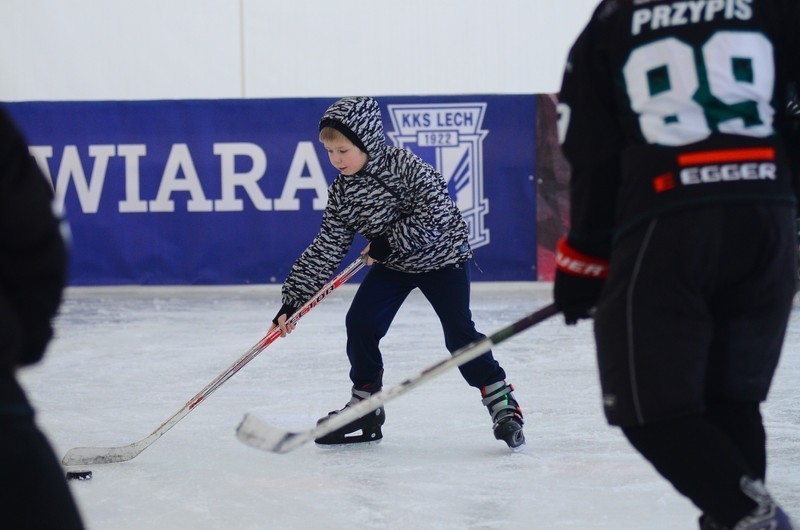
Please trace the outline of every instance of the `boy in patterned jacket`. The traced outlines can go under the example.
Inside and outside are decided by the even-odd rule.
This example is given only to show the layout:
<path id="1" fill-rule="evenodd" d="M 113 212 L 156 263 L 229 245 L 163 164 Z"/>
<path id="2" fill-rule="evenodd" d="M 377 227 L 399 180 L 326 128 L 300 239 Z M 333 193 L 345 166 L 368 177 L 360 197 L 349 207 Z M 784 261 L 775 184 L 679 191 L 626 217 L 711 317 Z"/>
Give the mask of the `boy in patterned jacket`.
<path id="1" fill-rule="evenodd" d="M 328 198 L 319 233 L 293 265 L 282 287 L 283 304 L 273 321 L 273 327 L 279 327 L 283 336 L 295 327 L 286 320 L 325 283 L 337 269 L 358 232 L 370 242 L 361 254 L 365 263 L 372 266 L 358 289 L 346 317 L 347 349 L 353 386 L 348 407 L 379 391 L 382 387 L 383 363 L 379 344 L 403 302 L 412 290 L 418 288 L 431 304 L 440 320 L 447 349 L 452 352 L 484 336 L 475 329 L 469 306 L 471 249 L 468 242 L 468 228 L 460 212 L 448 193 L 445 179 L 437 170 L 410 151 L 386 145 L 379 104 L 370 97 L 351 97 L 338 100 L 324 114 L 319 124 L 320 138 L 339 174 L 329 188 Z M 495 438 L 506 442 L 513 449 L 524 444 L 522 412 L 513 394 L 513 387 L 505 381 L 506 374 L 490 351 L 459 368 L 468 385 L 479 389 L 492 418 Z M 317 440 L 318 444 L 337 444 L 375 441 L 382 438 L 381 426 L 386 418 L 382 406 L 373 413 Z"/>

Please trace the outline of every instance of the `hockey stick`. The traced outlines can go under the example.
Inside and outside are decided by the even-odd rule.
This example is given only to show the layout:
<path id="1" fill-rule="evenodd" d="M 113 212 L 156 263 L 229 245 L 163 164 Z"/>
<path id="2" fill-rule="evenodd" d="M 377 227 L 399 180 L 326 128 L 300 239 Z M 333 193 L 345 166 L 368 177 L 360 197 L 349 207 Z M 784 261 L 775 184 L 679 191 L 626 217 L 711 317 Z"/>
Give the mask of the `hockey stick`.
<path id="1" fill-rule="evenodd" d="M 238 439 L 247 445 L 269 452 L 280 453 L 287 453 L 308 442 L 324 436 L 377 409 L 385 403 L 402 395 L 453 367 L 460 366 L 490 350 L 495 345 L 545 320 L 558 312 L 553 303 L 505 327 L 490 336 L 473 342 L 453 352 L 451 356 L 432 365 L 415 376 L 375 394 L 370 397 L 344 409 L 337 414 L 329 416 L 326 420 L 307 430 L 295 432 L 280 429 L 261 420 L 250 413 L 246 414 L 237 429 L 236 434 Z"/>
<path id="2" fill-rule="evenodd" d="M 260 353 L 280 336 L 280 329 L 275 328 L 260 340 L 233 364 L 187 402 L 179 411 L 169 418 L 150 434 L 144 438 L 128 445 L 115 447 L 78 447 L 69 450 L 61 460 L 64 465 L 80 465 L 114 463 L 131 460 L 152 444 Z M 336 289 L 358 272 L 364 264 L 361 256 L 315 294 L 308 302 L 292 315 L 288 322 L 296 324 L 301 318 Z"/>

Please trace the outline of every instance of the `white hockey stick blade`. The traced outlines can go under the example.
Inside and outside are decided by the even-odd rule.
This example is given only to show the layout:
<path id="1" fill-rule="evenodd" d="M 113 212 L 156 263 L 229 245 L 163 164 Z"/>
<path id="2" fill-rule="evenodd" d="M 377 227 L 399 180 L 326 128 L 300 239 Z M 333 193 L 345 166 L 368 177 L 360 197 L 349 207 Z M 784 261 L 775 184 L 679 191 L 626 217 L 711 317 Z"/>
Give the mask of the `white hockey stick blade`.
<path id="1" fill-rule="evenodd" d="M 150 445 L 149 441 L 142 440 L 125 446 L 115 447 L 78 447 L 70 449 L 63 457 L 62 462 L 66 466 L 115 463 L 127 461 L 134 458 Z"/>
<path id="2" fill-rule="evenodd" d="M 261 420 L 251 413 L 246 413 L 237 429 L 236 433 L 239 440 L 246 444 L 266 451 L 279 452 L 287 452 L 294 447 L 294 439 L 303 434 L 283 430 Z M 289 443 L 289 449 L 286 448 Z"/>
<path id="3" fill-rule="evenodd" d="M 489 336 L 469 344 L 455 352 L 450 356 L 432 365 L 415 376 L 374 394 L 370 397 L 344 409 L 337 414 L 329 416 L 324 421 L 309 429 L 301 431 L 290 431 L 281 429 L 270 424 L 249 413 L 245 415 L 236 430 L 236 437 L 246 445 L 269 452 L 278 453 L 287 453 L 308 442 L 329 434 L 376 409 L 391 400 L 430 380 L 451 368 L 463 365 L 490 350 L 493 346 L 554 315 L 558 312 L 553 303 L 511 324 Z"/>
<path id="4" fill-rule="evenodd" d="M 78 447 L 68 450 L 62 459 L 62 464 L 67 466 L 115 463 L 131 460 L 137 456 L 170 429 L 179 421 L 191 411 L 191 405 L 187 404 L 149 435 L 138 441 L 124 446 L 108 447 Z"/>

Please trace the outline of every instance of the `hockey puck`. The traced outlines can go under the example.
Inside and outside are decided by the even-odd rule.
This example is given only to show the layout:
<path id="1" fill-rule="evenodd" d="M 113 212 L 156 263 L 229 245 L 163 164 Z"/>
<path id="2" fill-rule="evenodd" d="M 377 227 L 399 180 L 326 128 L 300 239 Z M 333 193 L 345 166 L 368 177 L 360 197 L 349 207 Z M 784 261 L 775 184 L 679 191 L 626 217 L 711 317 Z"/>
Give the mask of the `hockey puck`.
<path id="1" fill-rule="evenodd" d="M 92 472 L 87 470 L 81 471 L 68 471 L 66 474 L 66 480 L 80 480 L 82 481 L 89 480 L 92 478 Z"/>

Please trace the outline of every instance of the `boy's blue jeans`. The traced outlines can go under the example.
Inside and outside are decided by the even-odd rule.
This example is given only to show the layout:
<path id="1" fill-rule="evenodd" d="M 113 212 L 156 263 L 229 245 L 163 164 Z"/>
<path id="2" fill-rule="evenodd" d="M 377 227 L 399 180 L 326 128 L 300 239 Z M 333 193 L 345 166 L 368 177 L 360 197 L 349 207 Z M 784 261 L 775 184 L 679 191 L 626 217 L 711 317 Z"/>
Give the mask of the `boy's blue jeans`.
<path id="1" fill-rule="evenodd" d="M 383 364 L 379 342 L 384 337 L 400 307 L 411 291 L 417 287 L 430 303 L 441 323 L 447 350 L 451 352 L 485 336 L 475 329 L 470 310 L 470 272 L 468 263 L 463 263 L 424 273 L 406 273 L 392 270 L 378 264 L 372 266 L 358 289 L 346 317 L 347 339 L 347 353 L 351 364 L 350 377 L 356 389 L 374 392 L 382 387 Z M 505 373 L 490 351 L 459 367 L 462 375 L 469 385 L 478 388 L 505 379 Z M 408 338 L 408 348 L 414 348 L 415 341 L 411 334 Z M 431 352 L 435 360 L 437 352 Z"/>

